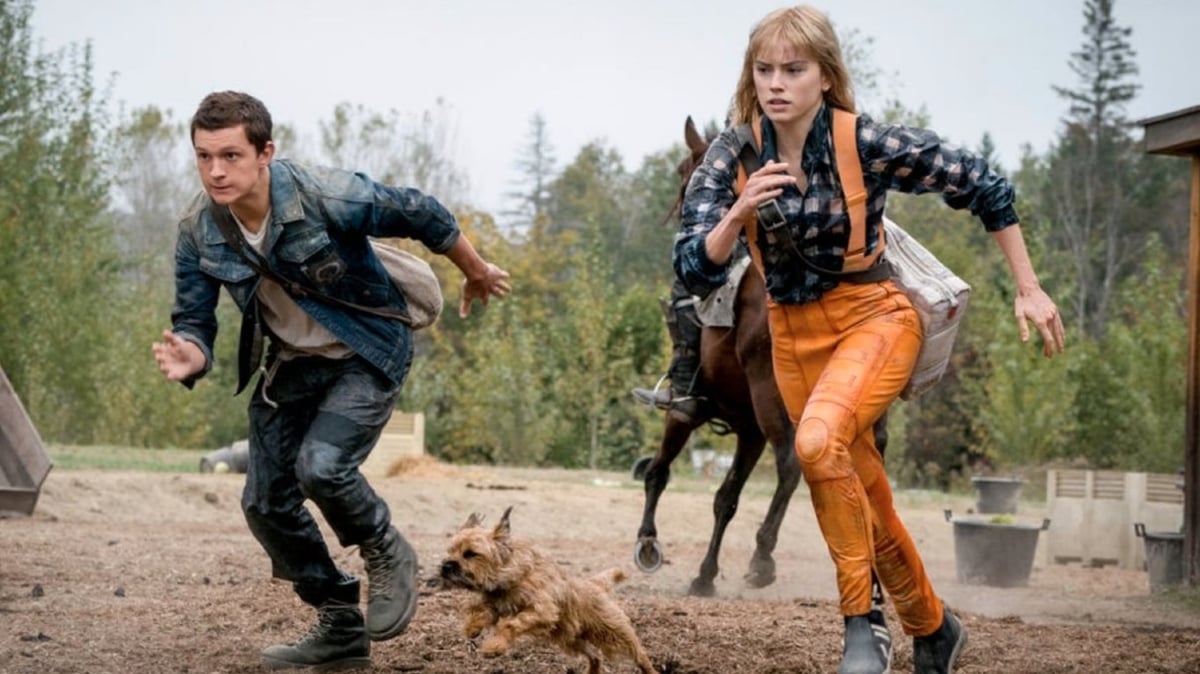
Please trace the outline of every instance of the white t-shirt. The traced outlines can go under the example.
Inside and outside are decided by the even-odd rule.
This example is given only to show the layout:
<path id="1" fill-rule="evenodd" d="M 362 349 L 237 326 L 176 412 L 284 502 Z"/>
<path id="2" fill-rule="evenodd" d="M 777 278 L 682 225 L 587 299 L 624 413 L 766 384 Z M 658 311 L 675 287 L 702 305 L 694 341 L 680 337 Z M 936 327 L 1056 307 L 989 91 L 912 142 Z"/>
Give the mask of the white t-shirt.
<path id="1" fill-rule="evenodd" d="M 281 343 L 280 359 L 286 360 L 304 355 L 314 355 L 334 359 L 344 359 L 353 355 L 353 351 L 306 313 L 280 285 L 264 277 L 260 282 L 256 294 L 260 304 L 262 320 Z M 247 243 L 262 256 L 270 213 L 269 209 L 263 220 L 264 224 L 257 233 L 251 233 L 235 215 L 234 219 Z"/>

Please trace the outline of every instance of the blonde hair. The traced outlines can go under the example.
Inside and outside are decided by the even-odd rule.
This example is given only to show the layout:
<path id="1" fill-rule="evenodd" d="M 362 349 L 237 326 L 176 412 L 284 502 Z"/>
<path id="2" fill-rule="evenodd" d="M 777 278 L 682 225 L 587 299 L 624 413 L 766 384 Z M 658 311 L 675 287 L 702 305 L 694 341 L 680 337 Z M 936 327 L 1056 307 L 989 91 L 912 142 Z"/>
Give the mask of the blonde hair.
<path id="1" fill-rule="evenodd" d="M 762 114 L 754 82 L 754 65 L 757 57 L 768 45 L 781 42 L 797 50 L 806 52 L 814 58 L 822 73 L 831 86 L 824 94 L 825 104 L 855 113 L 854 97 L 848 71 L 845 65 L 837 35 L 825 14 L 810 6 L 802 5 L 775 10 L 762 19 L 751 32 L 745 53 L 743 68 L 737 86 L 732 104 L 732 120 L 734 124 L 748 123 Z"/>

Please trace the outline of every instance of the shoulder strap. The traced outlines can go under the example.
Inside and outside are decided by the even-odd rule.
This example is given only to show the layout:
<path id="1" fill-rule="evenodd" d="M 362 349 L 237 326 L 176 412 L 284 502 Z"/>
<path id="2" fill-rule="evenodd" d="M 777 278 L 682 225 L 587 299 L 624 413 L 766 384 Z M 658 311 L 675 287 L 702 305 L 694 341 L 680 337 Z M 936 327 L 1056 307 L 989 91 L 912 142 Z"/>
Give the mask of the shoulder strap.
<path id="1" fill-rule="evenodd" d="M 262 258 L 252 249 L 247 252 L 244 238 L 234 219 L 228 206 L 215 204 L 209 201 L 208 209 L 225 240 L 244 261 L 261 276 L 279 285 L 292 297 L 305 297 L 343 308 L 401 321 L 407 325 L 412 325 L 412 320 L 406 313 L 390 307 L 371 307 L 348 302 L 321 292 L 304 284 L 283 277 L 272 269 L 266 259 Z"/>
<path id="2" fill-rule="evenodd" d="M 734 190 L 735 197 L 742 193 L 749 174 L 759 170 L 762 166 L 759 150 L 761 143 L 761 121 L 757 118 L 750 124 L 741 124 L 734 128 L 735 137 L 739 145 L 737 174 Z M 756 268 L 765 280 L 765 271 L 761 258 L 761 254 L 757 242 L 757 216 L 753 214 L 744 228 L 750 253 Z"/>
<path id="3" fill-rule="evenodd" d="M 831 106 L 833 145 L 838 172 L 845 199 L 845 207 L 850 220 L 850 235 L 843 268 L 847 272 L 867 269 L 873 266 L 885 247 L 885 242 L 882 218 L 879 227 L 879 241 L 875 251 L 869 256 L 865 256 L 866 240 L 866 201 L 867 195 L 857 143 L 856 114 Z"/>

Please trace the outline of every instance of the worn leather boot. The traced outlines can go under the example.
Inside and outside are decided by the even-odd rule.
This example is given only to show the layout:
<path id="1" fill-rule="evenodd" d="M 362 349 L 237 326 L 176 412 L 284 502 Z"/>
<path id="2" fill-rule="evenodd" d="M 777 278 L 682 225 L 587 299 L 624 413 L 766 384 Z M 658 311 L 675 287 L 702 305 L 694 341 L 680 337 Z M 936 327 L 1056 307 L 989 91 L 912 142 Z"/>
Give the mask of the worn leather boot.
<path id="1" fill-rule="evenodd" d="M 942 625 L 931 635 L 913 638 L 914 673 L 919 674 L 950 674 L 953 670 L 956 661 L 967 641 L 967 630 L 961 623 L 948 609 L 944 609 Z"/>
<path id="2" fill-rule="evenodd" d="M 694 298 L 677 282 L 673 289 L 671 302 L 663 301 L 662 306 L 673 348 L 672 358 L 666 378 L 670 380 L 670 390 L 659 386 L 654 389 L 636 388 L 631 392 L 641 402 L 667 411 L 685 423 L 692 424 L 702 421 L 706 418 L 706 399 L 694 393 L 700 388 L 697 381 L 700 364 L 701 323 L 696 313 Z"/>
<path id="3" fill-rule="evenodd" d="M 317 623 L 299 640 L 291 644 L 270 646 L 262 651 L 262 659 L 265 666 L 272 669 L 286 668 L 311 667 L 318 671 L 331 671 L 361 668 L 370 666 L 370 645 L 364 625 L 363 616 L 357 604 L 353 604 L 330 600 L 318 607 Z"/>
<path id="4" fill-rule="evenodd" d="M 418 603 L 417 575 L 418 571 L 417 555 L 411 546 L 399 533 L 394 526 L 389 526 L 385 534 L 378 539 L 360 545 L 360 554 L 364 561 L 368 582 L 367 632 L 371 640 L 378 641 L 388 640 L 402 633 L 414 617 Z"/>

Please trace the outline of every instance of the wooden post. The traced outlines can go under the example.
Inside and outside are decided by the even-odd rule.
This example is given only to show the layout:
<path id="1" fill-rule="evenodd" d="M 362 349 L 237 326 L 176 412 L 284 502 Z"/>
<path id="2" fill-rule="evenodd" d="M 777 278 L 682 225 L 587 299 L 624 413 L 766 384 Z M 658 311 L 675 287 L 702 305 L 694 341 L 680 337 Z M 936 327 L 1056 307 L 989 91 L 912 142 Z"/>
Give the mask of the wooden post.
<path id="1" fill-rule="evenodd" d="M 1184 581 L 1191 586 L 1200 585 L 1200 105 L 1140 121 L 1145 130 L 1145 149 L 1146 153 L 1191 156 L 1191 183 L 1189 248 L 1187 278 L 1188 332 L 1187 385 L 1185 418 L 1184 517 Z"/>
<path id="2" fill-rule="evenodd" d="M 1187 365 L 1188 369 L 1186 397 L 1184 531 L 1184 571 L 1185 581 L 1192 586 L 1200 584 L 1200 504 L 1200 403 L 1200 153 L 1192 158 L 1192 172 L 1190 209 L 1190 246 L 1188 270 L 1188 329 L 1189 343 Z"/>

